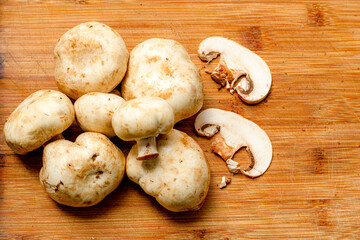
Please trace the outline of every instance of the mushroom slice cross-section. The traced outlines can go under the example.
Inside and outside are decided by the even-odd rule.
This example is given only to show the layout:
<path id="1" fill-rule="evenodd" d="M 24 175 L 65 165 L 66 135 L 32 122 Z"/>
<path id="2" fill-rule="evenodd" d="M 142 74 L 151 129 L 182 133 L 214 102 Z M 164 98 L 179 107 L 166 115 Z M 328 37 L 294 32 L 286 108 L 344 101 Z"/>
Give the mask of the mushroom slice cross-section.
<path id="1" fill-rule="evenodd" d="M 112 119 L 112 124 L 114 131 L 119 138 L 125 141 L 137 141 L 138 153 L 137 160 L 146 160 L 158 156 L 156 145 L 156 137 L 160 134 L 166 134 L 174 127 L 174 113 L 172 108 L 164 99 L 157 97 L 142 97 L 130 100 L 119 106 L 114 113 Z"/>
<path id="2" fill-rule="evenodd" d="M 253 104 L 260 102 L 267 96 L 270 90 L 272 79 L 270 69 L 263 59 L 250 50 L 231 40 L 221 37 L 209 37 L 201 42 L 199 46 L 198 53 L 200 60 L 210 62 L 220 55 L 220 61 L 216 68 L 212 71 L 211 76 L 213 80 L 220 84 L 222 87 L 226 87 L 232 93 L 236 91 L 240 98 L 246 103 Z"/>
<path id="3" fill-rule="evenodd" d="M 229 169 L 236 173 L 237 167 L 235 163 L 232 159 L 235 154 L 240 148 L 245 147 L 251 160 L 250 166 L 246 170 L 240 169 L 240 170 L 244 175 L 255 178 L 262 175 L 269 168 L 272 158 L 272 144 L 267 134 L 255 123 L 244 118 L 238 114 L 231 112 L 213 108 L 205 110 L 199 114 L 195 120 L 195 129 L 198 134 L 209 138 L 213 137 L 212 146 L 212 150 L 227 162 Z"/>

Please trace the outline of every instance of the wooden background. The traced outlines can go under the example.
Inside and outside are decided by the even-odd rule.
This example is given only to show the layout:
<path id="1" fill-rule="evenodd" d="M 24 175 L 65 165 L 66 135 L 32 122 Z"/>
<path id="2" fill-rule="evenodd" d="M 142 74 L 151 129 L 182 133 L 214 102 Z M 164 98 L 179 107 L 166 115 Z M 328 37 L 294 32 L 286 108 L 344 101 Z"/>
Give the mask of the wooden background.
<path id="1" fill-rule="evenodd" d="M 313 239 L 358 239 L 360 235 L 360 0 L 306 1 L 256 0 L 187 1 L 123 1 L 65 0 L 60 1 L 38 0 L 1 0 L 0 61 L 1 65 L 0 156 L 0 239 L 239 239 L 243 238 L 262 239 L 296 238 Z M 196 212 L 174 213 L 166 211 L 136 185 L 126 178 L 117 189 L 98 205 L 88 208 L 72 208 L 59 205 L 50 199 L 39 184 L 38 175 L 41 165 L 41 149 L 26 156 L 15 155 L 5 144 L 2 130 L 6 118 L 25 97 L 38 89 L 57 89 L 54 79 L 53 49 L 59 37 L 73 26 L 86 21 L 100 21 L 112 27 L 122 35 L 129 50 L 144 40 L 155 37 L 175 39 L 184 45 L 196 65 L 200 68 L 203 77 L 205 100 L 203 109 L 213 107 L 234 111 L 255 122 L 265 130 L 272 141 L 274 153 L 272 165 L 262 177 L 253 180 L 242 175 L 231 176 L 222 160 L 211 152 L 209 145 L 210 141 L 196 136 L 193 129 L 194 116 L 177 124 L 176 128 L 185 131 L 201 145 L 209 161 L 212 177 L 210 190 L 203 208 Z M 207 37 L 216 35 L 228 37 L 242 44 L 260 55 L 268 64 L 272 72 L 273 84 L 269 97 L 259 105 L 249 106 L 224 90 L 218 91 L 217 86 L 204 71 L 214 67 L 216 62 L 208 65 L 200 61 L 196 55 L 198 44 Z M 227 188 L 221 190 L 217 187 L 223 175 L 233 179 Z M 245 166 L 249 163 L 244 150 L 237 154 L 235 159 Z M 115 143 L 127 154 L 131 144 L 114 139 Z M 72 140 L 79 131 L 74 125 L 64 134 Z"/>

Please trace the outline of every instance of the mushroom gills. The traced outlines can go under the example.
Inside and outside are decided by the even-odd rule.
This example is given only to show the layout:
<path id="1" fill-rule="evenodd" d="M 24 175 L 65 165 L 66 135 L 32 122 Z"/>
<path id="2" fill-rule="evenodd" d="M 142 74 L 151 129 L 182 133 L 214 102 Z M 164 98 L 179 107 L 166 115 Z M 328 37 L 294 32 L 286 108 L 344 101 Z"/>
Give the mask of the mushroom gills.
<path id="1" fill-rule="evenodd" d="M 235 42 L 222 37 L 209 37 L 201 42 L 199 46 L 198 53 L 201 60 L 208 63 L 219 56 L 221 57 L 218 64 L 213 71 L 207 71 L 205 72 L 211 74 L 212 79 L 223 87 L 229 90 L 232 95 L 235 91 L 237 93 L 240 99 L 249 104 L 255 104 L 263 100 L 269 93 L 272 81 L 271 72 L 264 60 L 255 53 Z"/>
<path id="2" fill-rule="evenodd" d="M 228 68 L 225 61 L 224 61 L 222 56 L 218 64 L 212 72 L 210 71 L 208 72 L 213 80 L 220 85 L 220 88 L 225 87 L 233 95 L 235 91 L 241 98 L 241 96 L 248 95 L 252 92 L 254 88 L 254 84 L 252 80 L 245 70 L 239 69 L 236 70 Z"/>
<path id="3" fill-rule="evenodd" d="M 234 138 L 232 135 L 226 134 L 226 130 L 225 133 L 225 137 L 220 133 L 214 134 L 209 137 L 213 136 L 211 144 L 211 148 L 213 152 L 220 156 L 224 161 L 226 161 L 228 168 L 231 173 L 236 174 L 240 172 L 240 171 L 245 174 L 244 172 L 248 171 L 252 168 L 254 167 L 254 159 L 252 154 L 250 150 L 246 145 L 245 141 L 240 142 L 236 142 Z M 246 170 L 242 170 L 237 162 L 233 160 L 234 155 L 243 147 L 245 147 L 247 151 L 251 161 L 249 166 Z"/>

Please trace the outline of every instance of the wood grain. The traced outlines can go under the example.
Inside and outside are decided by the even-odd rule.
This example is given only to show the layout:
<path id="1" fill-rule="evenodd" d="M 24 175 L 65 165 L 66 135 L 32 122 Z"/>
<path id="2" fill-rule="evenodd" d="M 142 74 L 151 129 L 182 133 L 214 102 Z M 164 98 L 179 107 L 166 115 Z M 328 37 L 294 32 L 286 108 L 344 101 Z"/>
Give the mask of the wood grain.
<path id="1" fill-rule="evenodd" d="M 139 1 L 135 0 L 121 1 L 64 0 L 50 1 L 2 0 L 1 4 L 0 71 L 0 127 L 2 131 L 6 118 L 25 97 L 38 89 L 56 89 L 54 78 L 53 50 L 58 38 L 71 27 L 86 21 L 100 21 L 112 27 L 122 35 L 129 50 L 144 40 L 155 37 L 174 39 L 183 44 L 202 73 L 205 98 L 203 109 L 213 107 L 234 111 L 255 122 L 267 132 L 273 144 L 274 155 L 272 164 L 264 176 L 254 179 L 239 175 L 231 176 L 222 160 L 211 152 L 209 140 L 195 136 L 193 129 L 194 117 L 178 123 L 175 127 L 191 135 L 202 147 L 209 161 L 212 177 L 210 190 L 203 208 L 196 212 L 174 213 L 166 211 L 136 185 L 127 179 L 122 182 L 119 188 L 98 205 L 90 208 L 72 208 L 58 205 L 48 197 L 39 184 L 38 175 L 41 165 L 41 149 L 26 156 L 15 155 L 5 143 L 1 132 L 0 147 L 0 239 L 238 239 L 245 238 L 260 239 L 298 238 L 311 239 L 358 239 L 360 234 L 360 11 L 359 0 L 299 1 L 264 0 L 256 1 Z M 198 44 L 207 37 L 216 35 L 231 38 L 257 53 L 268 63 L 273 75 L 273 85 L 269 97 L 260 104 L 253 106 L 247 105 L 224 90 L 218 90 L 216 85 L 204 71 L 215 67 L 216 61 L 208 65 L 200 61 L 196 55 Z M 232 178 L 231 185 L 221 190 L 217 187 L 223 175 Z M 248 162 L 246 154 L 241 151 L 235 157 L 244 167 Z M 115 143 L 127 154 L 131 145 L 115 139 Z M 64 134 L 72 139 L 79 131 L 74 125 Z"/>

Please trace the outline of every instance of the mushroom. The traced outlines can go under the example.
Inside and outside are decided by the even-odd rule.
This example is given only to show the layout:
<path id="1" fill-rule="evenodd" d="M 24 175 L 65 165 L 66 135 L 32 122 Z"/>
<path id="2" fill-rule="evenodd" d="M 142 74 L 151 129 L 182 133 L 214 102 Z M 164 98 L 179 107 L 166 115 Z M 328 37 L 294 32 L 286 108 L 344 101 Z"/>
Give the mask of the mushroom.
<path id="1" fill-rule="evenodd" d="M 97 22 L 86 22 L 74 27 L 65 33 L 59 40 L 54 50 L 55 62 L 55 78 L 59 89 L 71 98 L 76 99 L 88 92 L 110 92 L 120 83 L 126 72 L 129 55 L 128 51 L 124 42 L 120 35 L 107 25 Z"/>
<path id="2" fill-rule="evenodd" d="M 29 96 L 14 110 L 8 118 L 5 124 L 4 129 L 5 140 L 8 145 L 15 153 L 24 155 L 42 146 L 49 140 L 65 131 L 74 121 L 75 117 L 73 105 L 68 97 L 62 93 L 54 90 L 39 90 Z"/>
<path id="3" fill-rule="evenodd" d="M 61 204 L 74 207 L 86 207 L 95 205 L 101 201 L 119 185 L 122 180 L 125 173 L 125 158 L 121 150 L 114 145 L 105 135 L 99 133 L 89 132 L 79 134 L 74 143 L 67 140 L 58 140 L 49 144 L 44 148 L 43 159 L 43 166 L 40 171 L 40 182 L 45 190 L 53 200 Z"/>
<path id="4" fill-rule="evenodd" d="M 175 212 L 196 210 L 200 209 L 204 202 L 210 185 L 210 171 L 204 153 L 198 144 L 188 135 L 178 130 L 173 129 L 168 133 L 157 138 L 158 150 L 159 154 L 158 157 L 147 161 L 136 161 L 138 148 L 134 145 L 131 149 L 127 157 L 126 166 L 126 172 L 129 179 L 138 184 L 149 195 L 155 197 L 159 204 L 171 211 Z"/>
<path id="5" fill-rule="evenodd" d="M 166 134 L 174 127 L 174 113 L 172 108 L 164 99 L 157 97 L 141 97 L 139 98 L 133 99 L 126 102 L 116 109 L 112 119 L 112 126 L 117 136 L 124 141 L 137 141 L 138 153 L 137 160 L 147 160 L 158 156 L 156 145 L 156 137 L 160 134 Z"/>
<path id="6" fill-rule="evenodd" d="M 195 129 L 198 134 L 210 138 L 214 136 L 212 143 L 212 150 L 219 155 L 222 159 L 226 160 L 229 169 L 234 171 L 238 168 L 232 159 L 235 154 L 240 148 L 245 147 L 251 159 L 251 165 L 245 170 L 239 169 L 245 175 L 253 178 L 261 176 L 269 168 L 272 158 L 272 145 L 270 140 L 265 131 L 253 122 L 246 119 L 236 113 L 213 108 L 202 111 L 196 118 L 195 121 Z"/>
<path id="7" fill-rule="evenodd" d="M 92 92 L 84 95 L 77 99 L 74 104 L 75 114 L 80 127 L 84 131 L 97 132 L 105 134 L 106 136 L 110 138 L 115 136 L 112 126 L 112 117 L 115 110 L 120 105 L 126 101 L 123 98 L 115 94 L 107 93 Z"/>
<path id="8" fill-rule="evenodd" d="M 219 188 L 222 189 L 226 187 L 227 185 L 231 183 L 231 178 L 227 178 L 224 176 L 222 176 L 221 181 L 220 185 L 219 183 Z"/>
<path id="9" fill-rule="evenodd" d="M 230 90 L 230 93 L 236 92 L 243 101 L 250 104 L 254 104 L 263 100 L 269 93 L 272 81 L 271 73 L 269 68 L 263 59 L 253 52 L 237 43 L 231 40 L 221 37 L 209 37 L 201 42 L 199 46 L 198 53 L 200 60 L 210 62 L 220 55 L 220 60 L 217 66 L 211 74 L 212 79 L 222 86 Z"/>
<path id="10" fill-rule="evenodd" d="M 174 111 L 175 117 L 175 123 L 191 116 L 198 112 L 201 108 L 203 103 L 203 86 L 201 77 L 198 69 L 192 61 L 184 47 L 179 43 L 173 40 L 154 38 L 145 41 L 136 46 L 131 52 L 129 62 L 128 71 L 125 78 L 122 82 L 121 91 L 125 100 L 146 96 L 159 97 L 164 99 L 170 104 Z"/>

